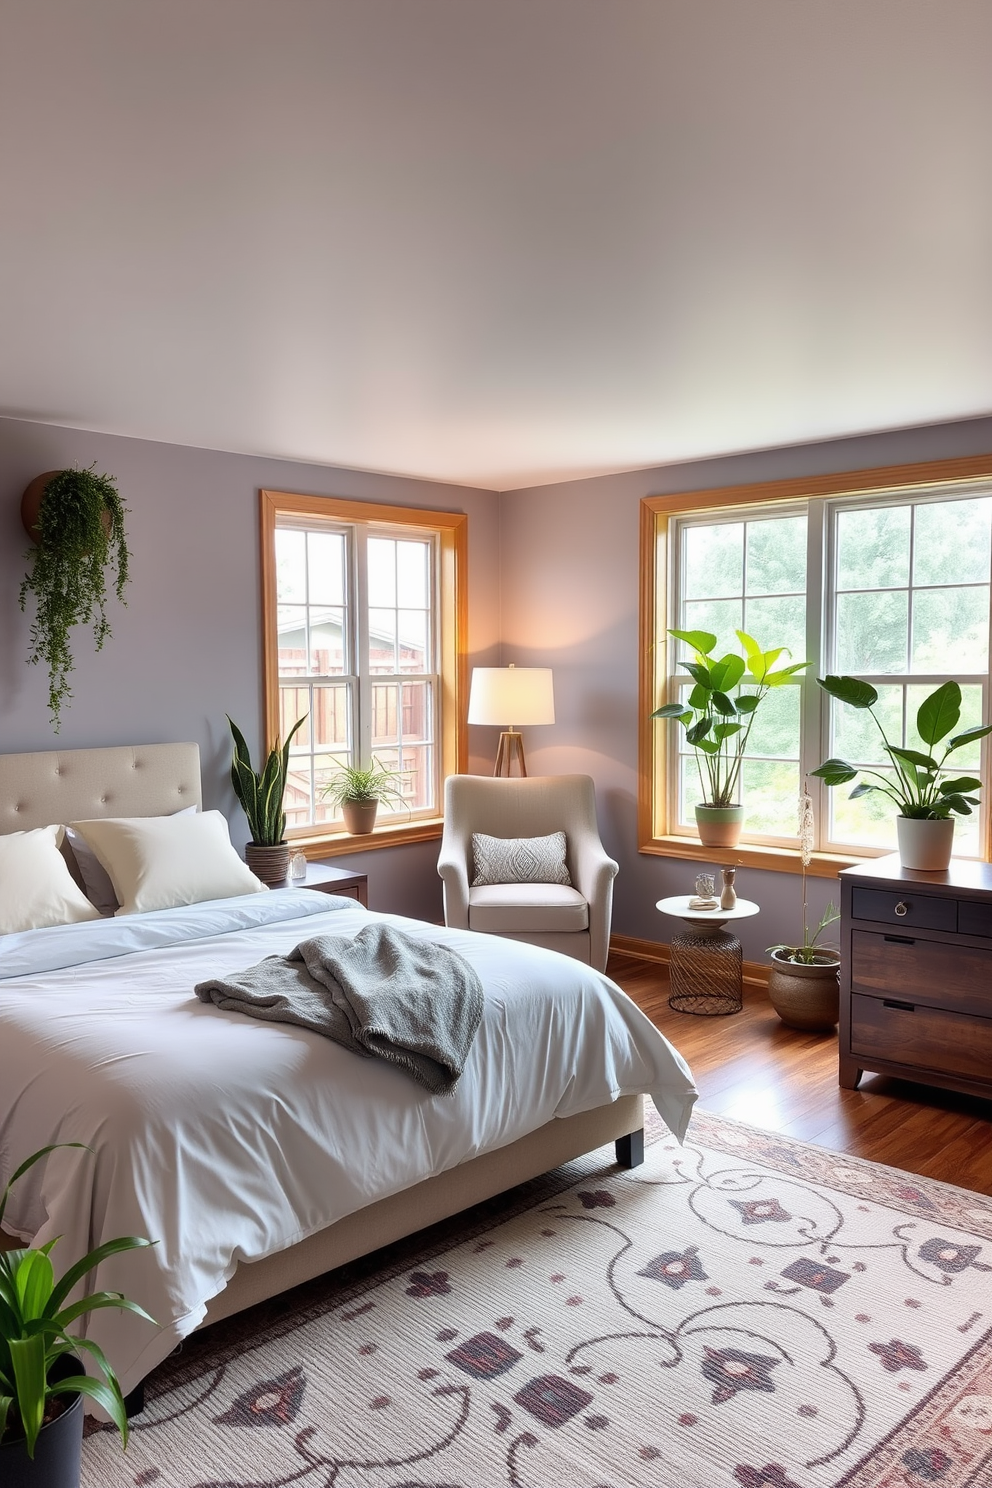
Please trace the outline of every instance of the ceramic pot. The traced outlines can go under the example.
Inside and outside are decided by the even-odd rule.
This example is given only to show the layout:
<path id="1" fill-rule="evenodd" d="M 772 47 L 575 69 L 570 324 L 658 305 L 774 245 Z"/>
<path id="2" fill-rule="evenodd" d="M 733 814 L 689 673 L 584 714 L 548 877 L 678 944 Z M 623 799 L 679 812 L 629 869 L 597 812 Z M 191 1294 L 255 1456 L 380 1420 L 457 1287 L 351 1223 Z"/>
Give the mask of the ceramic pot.
<path id="1" fill-rule="evenodd" d="M 81 1467 L 81 1452 L 84 1415 L 84 1399 L 82 1395 L 57 1397 L 68 1405 L 64 1412 L 42 1428 L 37 1440 L 33 1459 L 29 1458 L 23 1438 L 0 1444 L 0 1482 L 4 1488 L 79 1488 Z M 51 1373 L 53 1377 L 62 1378 L 84 1372 L 81 1363 L 71 1355 L 58 1360 Z"/>
<path id="2" fill-rule="evenodd" d="M 831 1031 L 839 1020 L 839 952 L 819 951 L 820 963 L 808 964 L 788 960 L 786 952 L 776 950 L 771 953 L 773 964 L 769 974 L 768 987 L 769 999 L 779 1017 L 787 1026 L 804 1031 Z"/>
<path id="3" fill-rule="evenodd" d="M 285 842 L 272 845 L 263 845 L 250 842 L 245 846 L 245 860 L 250 870 L 264 883 L 271 887 L 284 885 L 288 877 L 290 850 L 289 844 Z"/>
<path id="4" fill-rule="evenodd" d="M 947 871 L 951 858 L 953 845 L 954 817 L 939 819 L 919 819 L 897 816 L 896 821 L 899 858 L 903 867 L 920 871 L 934 872 Z"/>
<path id="5" fill-rule="evenodd" d="M 342 812 L 347 831 L 353 835 L 363 835 L 371 833 L 374 828 L 379 804 L 377 800 L 344 800 L 342 804 Z"/>
<path id="6" fill-rule="evenodd" d="M 742 827 L 744 810 L 742 805 L 718 806 L 699 804 L 695 807 L 697 831 L 702 845 L 713 847 L 732 847 L 738 844 Z"/>

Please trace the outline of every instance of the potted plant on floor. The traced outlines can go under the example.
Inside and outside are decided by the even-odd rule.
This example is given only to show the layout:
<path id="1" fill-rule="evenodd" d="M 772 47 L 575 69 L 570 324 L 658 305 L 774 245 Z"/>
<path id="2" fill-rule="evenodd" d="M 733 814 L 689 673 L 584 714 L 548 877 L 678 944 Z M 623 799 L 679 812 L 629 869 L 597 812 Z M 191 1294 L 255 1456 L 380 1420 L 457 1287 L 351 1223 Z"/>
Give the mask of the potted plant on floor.
<path id="1" fill-rule="evenodd" d="M 304 715 L 293 725 L 282 747 L 277 739 L 260 773 L 253 770 L 249 749 L 242 732 L 228 715 L 228 720 L 234 742 L 231 776 L 233 788 L 248 820 L 251 838 L 245 849 L 245 859 L 249 868 L 263 882 L 271 886 L 283 884 L 288 876 L 290 848 L 284 837 L 286 818 L 283 804 L 286 786 L 291 741 L 308 716 Z"/>
<path id="2" fill-rule="evenodd" d="M 126 511 L 112 476 L 95 474 L 95 467 L 46 472 L 27 485 L 22 501 L 22 520 L 36 546 L 27 554 L 32 564 L 20 587 L 19 602 L 24 611 L 29 593 L 36 598 L 36 616 L 30 632 L 29 663 L 45 662 L 49 676 L 49 709 L 55 733 L 59 733 L 62 709 L 72 696 L 68 678 L 74 666 L 69 636 L 74 625 L 91 625 L 98 652 L 112 633 L 106 611 L 108 569 L 118 599 L 124 602 L 130 555 L 123 526 Z"/>
<path id="3" fill-rule="evenodd" d="M 799 803 L 799 834 L 802 871 L 802 923 L 803 935 L 801 944 L 780 944 L 766 948 L 773 960 L 768 983 L 769 998 L 779 1017 L 787 1026 L 806 1031 L 830 1031 L 836 1026 L 839 1016 L 839 982 L 840 952 L 821 943 L 821 937 L 827 928 L 841 917 L 831 901 L 813 931 L 809 929 L 807 875 L 814 844 L 814 822 L 812 800 L 804 784 Z"/>
<path id="4" fill-rule="evenodd" d="M 51 1257 L 57 1239 L 39 1247 L 0 1251 L 0 1481 L 4 1488 L 79 1488 L 84 1395 L 96 1400 L 120 1430 L 126 1447 L 128 1431 L 124 1400 L 117 1376 L 98 1344 L 68 1330 L 77 1319 L 99 1308 L 116 1307 L 153 1321 L 139 1305 L 114 1292 L 98 1291 L 70 1304 L 66 1299 L 83 1278 L 109 1256 L 153 1244 L 145 1238 L 125 1237 L 104 1243 L 81 1259 L 56 1282 Z M 50 1145 L 33 1154 L 14 1172 L 0 1198 L 0 1224 L 13 1183 L 57 1147 L 83 1147 L 79 1142 Z M 94 1364 L 101 1377 L 85 1375 L 82 1354 Z"/>
<path id="5" fill-rule="evenodd" d="M 850 676 L 827 676 L 816 681 L 829 695 L 854 708 L 869 711 L 881 735 L 883 749 L 891 761 L 891 773 L 857 766 L 833 757 L 812 772 L 832 788 L 863 776 L 849 796 L 853 800 L 875 792 L 889 797 L 897 807 L 896 825 L 899 856 L 904 867 L 924 871 L 946 871 L 952 854 L 954 821 L 952 814 L 968 815 L 979 802 L 980 778 L 970 775 L 951 776 L 946 761 L 950 754 L 992 733 L 992 725 L 972 728 L 951 736 L 938 760 L 933 751 L 958 726 L 962 696 L 958 682 L 947 681 L 925 698 L 916 715 L 916 726 L 920 739 L 930 748 L 928 753 L 890 744 L 874 709 L 879 694 L 871 684 Z"/>
<path id="6" fill-rule="evenodd" d="M 737 845 L 744 815 L 739 793 L 741 770 L 756 712 L 770 691 L 788 683 L 811 663 L 806 661 L 775 668 L 780 656 L 792 654 L 781 646 L 764 652 L 752 636 L 740 630 L 735 631 L 747 657 L 730 653 L 717 660 L 712 657 L 718 638 L 709 632 L 670 629 L 669 634 L 693 648 L 693 661 L 680 663 L 695 683 L 686 701 L 667 703 L 651 713 L 653 718 L 674 718 L 685 728 L 686 740 L 694 749 L 703 800 L 694 810 L 701 844 L 718 848 Z"/>
<path id="7" fill-rule="evenodd" d="M 392 801 L 402 806 L 407 806 L 399 788 L 404 772 L 385 769 L 375 757 L 369 768 L 341 764 L 322 791 L 323 797 L 341 810 L 347 831 L 353 835 L 366 835 L 373 831 L 380 802 Z"/>

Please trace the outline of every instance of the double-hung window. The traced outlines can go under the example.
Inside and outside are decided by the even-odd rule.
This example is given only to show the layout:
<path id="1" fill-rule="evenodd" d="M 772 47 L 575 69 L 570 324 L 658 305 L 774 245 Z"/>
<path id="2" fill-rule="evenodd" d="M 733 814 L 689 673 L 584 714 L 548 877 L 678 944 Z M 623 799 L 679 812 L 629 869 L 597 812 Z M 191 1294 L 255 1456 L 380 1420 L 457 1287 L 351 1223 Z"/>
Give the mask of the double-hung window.
<path id="1" fill-rule="evenodd" d="M 444 776 L 460 768 L 464 749 L 459 721 L 464 665 L 464 637 L 460 635 L 464 580 L 466 519 L 463 515 L 262 491 L 262 529 L 267 725 L 270 740 L 286 738 L 298 718 L 307 720 L 292 741 L 285 804 L 288 837 L 319 841 L 322 852 L 343 829 L 340 810 L 324 793 L 342 764 L 395 772 L 398 796 L 380 803 L 375 842 L 405 840 L 438 832 Z"/>
<path id="2" fill-rule="evenodd" d="M 821 870 L 895 848 L 895 806 L 878 793 L 850 800 L 851 785 L 828 789 L 810 773 L 828 757 L 839 756 L 862 768 L 892 773 L 873 716 L 837 703 L 815 684 L 816 676 L 847 673 L 870 683 L 879 692 L 875 712 L 890 742 L 922 750 L 914 723 L 921 700 L 949 678 L 962 684 L 960 732 L 989 719 L 990 587 L 992 580 L 992 460 L 983 458 L 645 500 L 643 510 L 641 847 L 647 851 L 702 857 L 695 839 L 693 807 L 703 796 L 696 756 L 679 725 L 649 718 L 654 706 L 686 697 L 692 685 L 680 663 L 692 660 L 690 648 L 668 636 L 669 629 L 704 631 L 718 638 L 714 656 L 743 652 L 736 631 L 750 633 L 764 650 L 784 646 L 794 661 L 810 660 L 807 674 L 768 694 L 755 716 L 742 771 L 741 797 L 745 810 L 741 857 L 768 867 L 791 868 L 797 843 L 797 798 L 804 779 L 813 791 Z M 988 857 L 987 805 L 957 821 L 955 854 Z M 953 770 L 988 777 L 988 741 L 952 755 Z"/>

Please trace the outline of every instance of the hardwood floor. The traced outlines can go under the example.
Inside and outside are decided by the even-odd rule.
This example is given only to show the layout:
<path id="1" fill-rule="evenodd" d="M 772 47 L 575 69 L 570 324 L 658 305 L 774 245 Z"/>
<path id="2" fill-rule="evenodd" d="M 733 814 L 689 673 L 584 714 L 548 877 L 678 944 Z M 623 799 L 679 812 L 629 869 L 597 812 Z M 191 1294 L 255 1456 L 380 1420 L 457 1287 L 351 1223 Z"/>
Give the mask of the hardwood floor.
<path id="1" fill-rule="evenodd" d="M 614 953 L 607 971 L 679 1050 L 690 1065 L 699 1088 L 701 1108 L 806 1141 L 992 1195 L 992 1102 L 879 1076 L 865 1075 L 857 1091 L 842 1090 L 837 1083 L 837 1036 L 806 1034 L 785 1028 L 761 992 L 747 986 L 743 1013 L 722 1017 L 702 1017 L 676 1013 L 667 1006 L 668 980 L 664 966 Z"/>

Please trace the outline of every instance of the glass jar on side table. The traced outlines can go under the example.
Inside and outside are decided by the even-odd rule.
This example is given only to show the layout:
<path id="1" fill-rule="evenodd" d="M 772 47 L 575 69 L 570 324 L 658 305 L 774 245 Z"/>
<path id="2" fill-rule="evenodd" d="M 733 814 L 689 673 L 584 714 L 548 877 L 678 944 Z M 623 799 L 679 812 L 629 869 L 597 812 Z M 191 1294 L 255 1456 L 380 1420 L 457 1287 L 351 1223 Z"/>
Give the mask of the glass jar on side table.
<path id="1" fill-rule="evenodd" d="M 729 921 L 750 917 L 760 912 L 760 906 L 738 897 L 732 909 L 693 910 L 689 908 L 690 896 L 675 896 L 658 901 L 656 907 L 662 913 L 681 919 L 688 928 L 674 932 L 671 939 L 670 986 L 669 1006 L 676 1011 L 698 1015 L 717 1016 L 741 1012 L 743 1005 L 742 951 L 740 940 L 722 927 Z"/>

